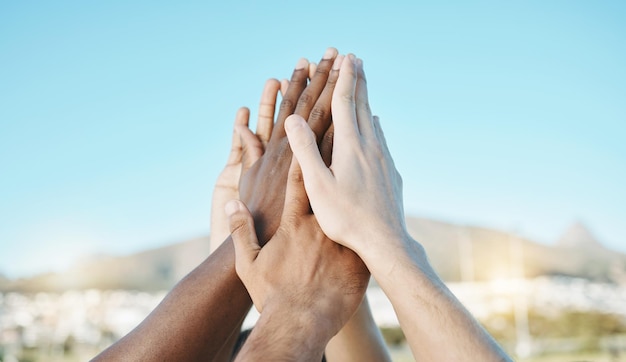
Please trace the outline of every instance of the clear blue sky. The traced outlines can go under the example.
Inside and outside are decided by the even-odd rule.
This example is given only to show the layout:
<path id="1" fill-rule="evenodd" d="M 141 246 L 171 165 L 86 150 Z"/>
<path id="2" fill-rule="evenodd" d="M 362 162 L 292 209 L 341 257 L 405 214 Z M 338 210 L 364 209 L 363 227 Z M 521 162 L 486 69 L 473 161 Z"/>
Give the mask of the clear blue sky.
<path id="1" fill-rule="evenodd" d="M 316 61 L 328 45 L 363 57 L 368 75 L 372 107 L 380 117 L 398 167 L 404 178 L 406 214 L 453 222 L 512 230 L 541 242 L 551 243 L 575 220 L 583 220 L 606 246 L 626 252 L 626 1 L 494 1 L 430 3 L 316 1 L 312 3 L 232 1 L 212 2 L 99 1 L 4 2 L 0 3 L 0 272 L 13 277 L 61 268 L 84 254 L 103 253 L 124 254 L 209 233 L 210 191 L 228 153 L 233 116 L 240 105 L 251 106 L 254 115 L 265 78 L 286 78 L 300 56 Z"/>

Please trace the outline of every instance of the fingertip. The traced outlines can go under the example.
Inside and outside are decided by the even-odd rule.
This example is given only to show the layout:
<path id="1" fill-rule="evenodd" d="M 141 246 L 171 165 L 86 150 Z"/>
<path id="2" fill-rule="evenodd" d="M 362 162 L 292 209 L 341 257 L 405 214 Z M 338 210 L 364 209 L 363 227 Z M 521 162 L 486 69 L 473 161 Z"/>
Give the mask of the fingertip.
<path id="1" fill-rule="evenodd" d="M 280 81 L 280 88 L 281 96 L 283 96 L 285 95 L 287 91 L 289 86 L 289 81 L 286 79 L 284 79 Z"/>
<path id="2" fill-rule="evenodd" d="M 307 68 L 309 63 L 308 60 L 305 58 L 300 58 L 297 63 L 295 67 L 295 70 L 301 70 Z"/>
<path id="3" fill-rule="evenodd" d="M 349 53 L 347 56 L 348 60 L 354 65 L 358 64 L 357 63 L 357 59 L 356 56 L 352 53 Z"/>
<path id="4" fill-rule="evenodd" d="M 249 108 L 245 107 L 240 107 L 237 112 L 236 114 L 235 121 L 235 125 L 240 125 L 247 126 L 249 122 L 249 118 L 250 112 Z"/>
<path id="5" fill-rule="evenodd" d="M 280 85 L 280 81 L 278 79 L 274 78 L 270 78 L 266 81 L 266 85 L 269 86 L 278 86 Z"/>
<path id="6" fill-rule="evenodd" d="M 288 116 L 285 121 L 284 125 L 286 133 L 292 132 L 305 125 L 306 121 L 305 122 L 304 118 L 299 115 L 295 114 Z"/>
<path id="7" fill-rule="evenodd" d="M 230 217 L 241 210 L 241 201 L 237 200 L 232 200 L 228 202 L 227 202 L 225 206 L 225 211 L 228 217 Z"/>
<path id="8" fill-rule="evenodd" d="M 333 47 L 328 47 L 330 48 L 327 48 L 322 58 L 322 59 L 326 60 L 334 58 L 338 54 L 338 50 L 337 49 Z"/>
<path id="9" fill-rule="evenodd" d="M 335 59 L 332 69 L 335 70 L 339 70 L 341 67 L 341 65 L 345 57 L 344 55 L 338 55 Z"/>

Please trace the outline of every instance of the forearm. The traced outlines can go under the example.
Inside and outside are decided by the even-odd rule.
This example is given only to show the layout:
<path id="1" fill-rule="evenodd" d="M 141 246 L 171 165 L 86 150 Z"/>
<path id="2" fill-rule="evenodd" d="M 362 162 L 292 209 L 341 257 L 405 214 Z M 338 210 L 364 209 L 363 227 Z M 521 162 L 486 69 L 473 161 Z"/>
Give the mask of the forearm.
<path id="1" fill-rule="evenodd" d="M 234 267 L 234 250 L 230 238 L 203 262 L 177 284 L 149 316 L 131 332 L 99 355 L 93 360 L 100 361 L 134 360 L 139 361 L 168 360 L 207 360 L 215 356 L 245 316 L 251 304 L 247 291 L 237 276 Z"/>
<path id="2" fill-rule="evenodd" d="M 326 348 L 326 356 L 329 361 L 391 361 L 390 357 L 387 351 L 385 343 L 378 327 L 373 319 L 367 298 L 365 297 L 356 312 L 341 330 L 331 339 Z"/>
<path id="3" fill-rule="evenodd" d="M 382 251 L 365 261 L 370 270 L 390 300 L 395 310 L 402 328 L 417 360 L 465 360 L 471 355 L 473 360 L 488 361 L 509 361 L 510 359 L 493 339 L 470 314 L 444 284 L 431 267 L 422 246 L 410 238 L 400 241 Z"/>
<path id="4" fill-rule="evenodd" d="M 257 323 L 246 342 L 238 354 L 236 360 L 237 362 L 248 361 L 287 361 L 291 362 L 300 361 L 321 361 L 325 346 L 330 338 L 329 329 L 324 324 L 323 319 L 314 316 L 301 309 L 287 309 L 283 304 L 276 307 L 264 309 Z"/>

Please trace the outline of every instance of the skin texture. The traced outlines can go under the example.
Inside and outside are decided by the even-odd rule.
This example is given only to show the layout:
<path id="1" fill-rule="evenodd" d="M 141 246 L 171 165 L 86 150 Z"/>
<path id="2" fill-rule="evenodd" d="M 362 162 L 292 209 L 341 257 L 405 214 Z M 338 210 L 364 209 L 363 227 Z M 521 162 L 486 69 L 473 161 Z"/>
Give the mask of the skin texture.
<path id="1" fill-rule="evenodd" d="M 300 168 L 294 159 L 289 172 L 283 214 L 278 229 L 270 241 L 261 249 L 256 234 L 252 216 L 242 202 L 235 200 L 226 205 L 226 210 L 229 215 L 231 233 L 236 250 L 236 270 L 250 294 L 255 306 L 261 314 L 261 318 L 237 358 L 238 361 L 275 360 L 302 361 L 320 360 L 325 347 L 331 337 L 337 333 L 352 316 L 362 301 L 369 278 L 369 273 L 362 261 L 354 252 L 328 239 L 319 227 L 317 220 L 311 212 L 307 196 L 304 190 Z"/>
<path id="2" fill-rule="evenodd" d="M 215 251 L 230 234 L 227 217 L 224 212 L 224 208 L 227 202 L 233 199 L 239 199 L 239 181 L 242 174 L 244 153 L 247 155 L 246 160 L 249 164 L 248 168 L 263 155 L 273 129 L 276 104 L 278 93 L 281 88 L 281 83 L 275 79 L 269 79 L 265 84 L 261 97 L 258 115 L 256 133 L 252 133 L 249 127 L 250 110 L 244 106 L 237 111 L 233 128 L 231 148 L 226 165 L 218 177 L 213 191 L 212 198 L 210 229 L 211 230 L 210 239 L 211 252 Z"/>
<path id="3" fill-rule="evenodd" d="M 243 154 L 251 154 L 245 159 L 252 165 L 264 153 L 273 129 L 276 100 L 280 89 L 282 93 L 281 83 L 275 79 L 269 79 L 265 84 L 261 97 L 258 115 L 256 133 L 252 133 L 249 127 L 249 120 L 250 112 L 248 108 L 242 107 L 237 111 L 233 128 L 231 148 L 226 165 L 218 177 L 212 195 L 211 216 L 210 251 L 214 252 L 230 234 L 227 217 L 223 210 L 228 201 L 239 197 L 239 182 L 243 166 Z M 241 328 L 241 324 L 239 324 L 212 361 L 217 362 L 225 362 L 231 360 L 233 349 L 238 337 L 238 332 Z"/>
<path id="4" fill-rule="evenodd" d="M 235 272 L 235 259 L 232 241 L 229 237 L 220 247 L 176 285 L 144 321 L 128 334 L 93 359 L 97 361 L 179 361 L 212 360 L 241 322 L 251 305 L 250 297 Z M 330 99 L 338 71 L 329 72 L 337 55 L 337 50 L 330 48 L 320 62 L 311 83 L 307 86 L 309 63 L 301 58 L 293 73 L 289 87 L 282 101 L 277 119 L 277 127 L 273 127 L 265 152 L 256 162 L 242 157 L 243 169 L 239 190 L 242 200 L 248 204 L 253 215 L 261 221 L 258 230 L 266 242 L 274 233 L 279 224 L 285 197 L 271 197 L 267 194 L 283 195 L 292 155 L 288 145 L 283 126 L 286 117 L 295 112 L 312 120 L 311 127 L 317 134 L 324 135 L 330 124 Z"/>
<path id="5" fill-rule="evenodd" d="M 357 252 L 392 303 L 416 360 L 425 361 L 444 360 L 507 361 L 511 360 L 445 286 L 429 264 L 423 247 L 410 237 L 405 227 L 402 200 L 402 183 L 389 152 L 378 118 L 372 116 L 368 102 L 366 82 L 361 61 L 350 54 L 343 63 L 332 101 L 332 109 L 335 131 L 331 166 L 327 167 L 316 147 L 312 147 L 313 134 L 302 118 L 296 115 L 287 119 L 285 126 L 294 155 L 301 165 L 306 189 L 312 208 L 323 231 L 329 238 Z"/>
<path id="6" fill-rule="evenodd" d="M 246 157 L 249 162 L 254 163 L 264 153 L 273 128 L 276 100 L 279 89 L 282 95 L 286 92 L 289 82 L 285 80 L 281 83 L 274 79 L 270 79 L 266 83 L 261 98 L 257 123 L 256 135 L 248 128 L 250 111 L 244 107 L 239 109 L 235 118 L 231 148 L 226 165 L 218 178 L 213 192 L 212 203 L 210 244 L 212 253 L 230 234 L 228 219 L 224 210 L 226 203 L 230 200 L 239 198 L 239 181 L 243 165 L 243 157 L 253 151 L 253 155 Z M 327 345 L 325 352 L 326 357 L 331 361 L 346 361 L 373 362 L 390 361 L 386 346 L 379 329 L 374 320 L 366 297 L 357 310 L 337 335 L 333 337 Z M 234 332 L 213 361 L 229 361 L 238 335 Z M 332 128 L 330 134 L 323 139 L 322 145 L 326 150 L 326 154 L 330 156 L 332 148 Z M 309 64 L 309 79 L 313 78 L 316 72 L 317 66 L 314 62 Z"/>

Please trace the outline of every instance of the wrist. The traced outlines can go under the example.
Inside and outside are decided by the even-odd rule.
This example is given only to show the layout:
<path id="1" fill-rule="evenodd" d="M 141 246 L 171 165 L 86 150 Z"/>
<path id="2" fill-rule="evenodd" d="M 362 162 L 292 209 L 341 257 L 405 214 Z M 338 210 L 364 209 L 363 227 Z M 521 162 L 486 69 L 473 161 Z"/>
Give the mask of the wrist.
<path id="1" fill-rule="evenodd" d="M 406 233 L 386 239 L 378 239 L 373 242 L 359 255 L 370 271 L 372 275 L 381 286 L 388 283 L 392 285 L 397 274 L 409 269 L 419 273 L 430 279 L 433 276 L 434 272 L 428 260 L 426 252 L 423 246 Z"/>
<path id="2" fill-rule="evenodd" d="M 258 321 L 237 360 L 267 360 L 298 361 L 321 360 L 324 348 L 333 335 L 329 335 L 328 322 L 307 310 L 297 310 L 286 305 L 273 304 L 265 306 Z"/>

